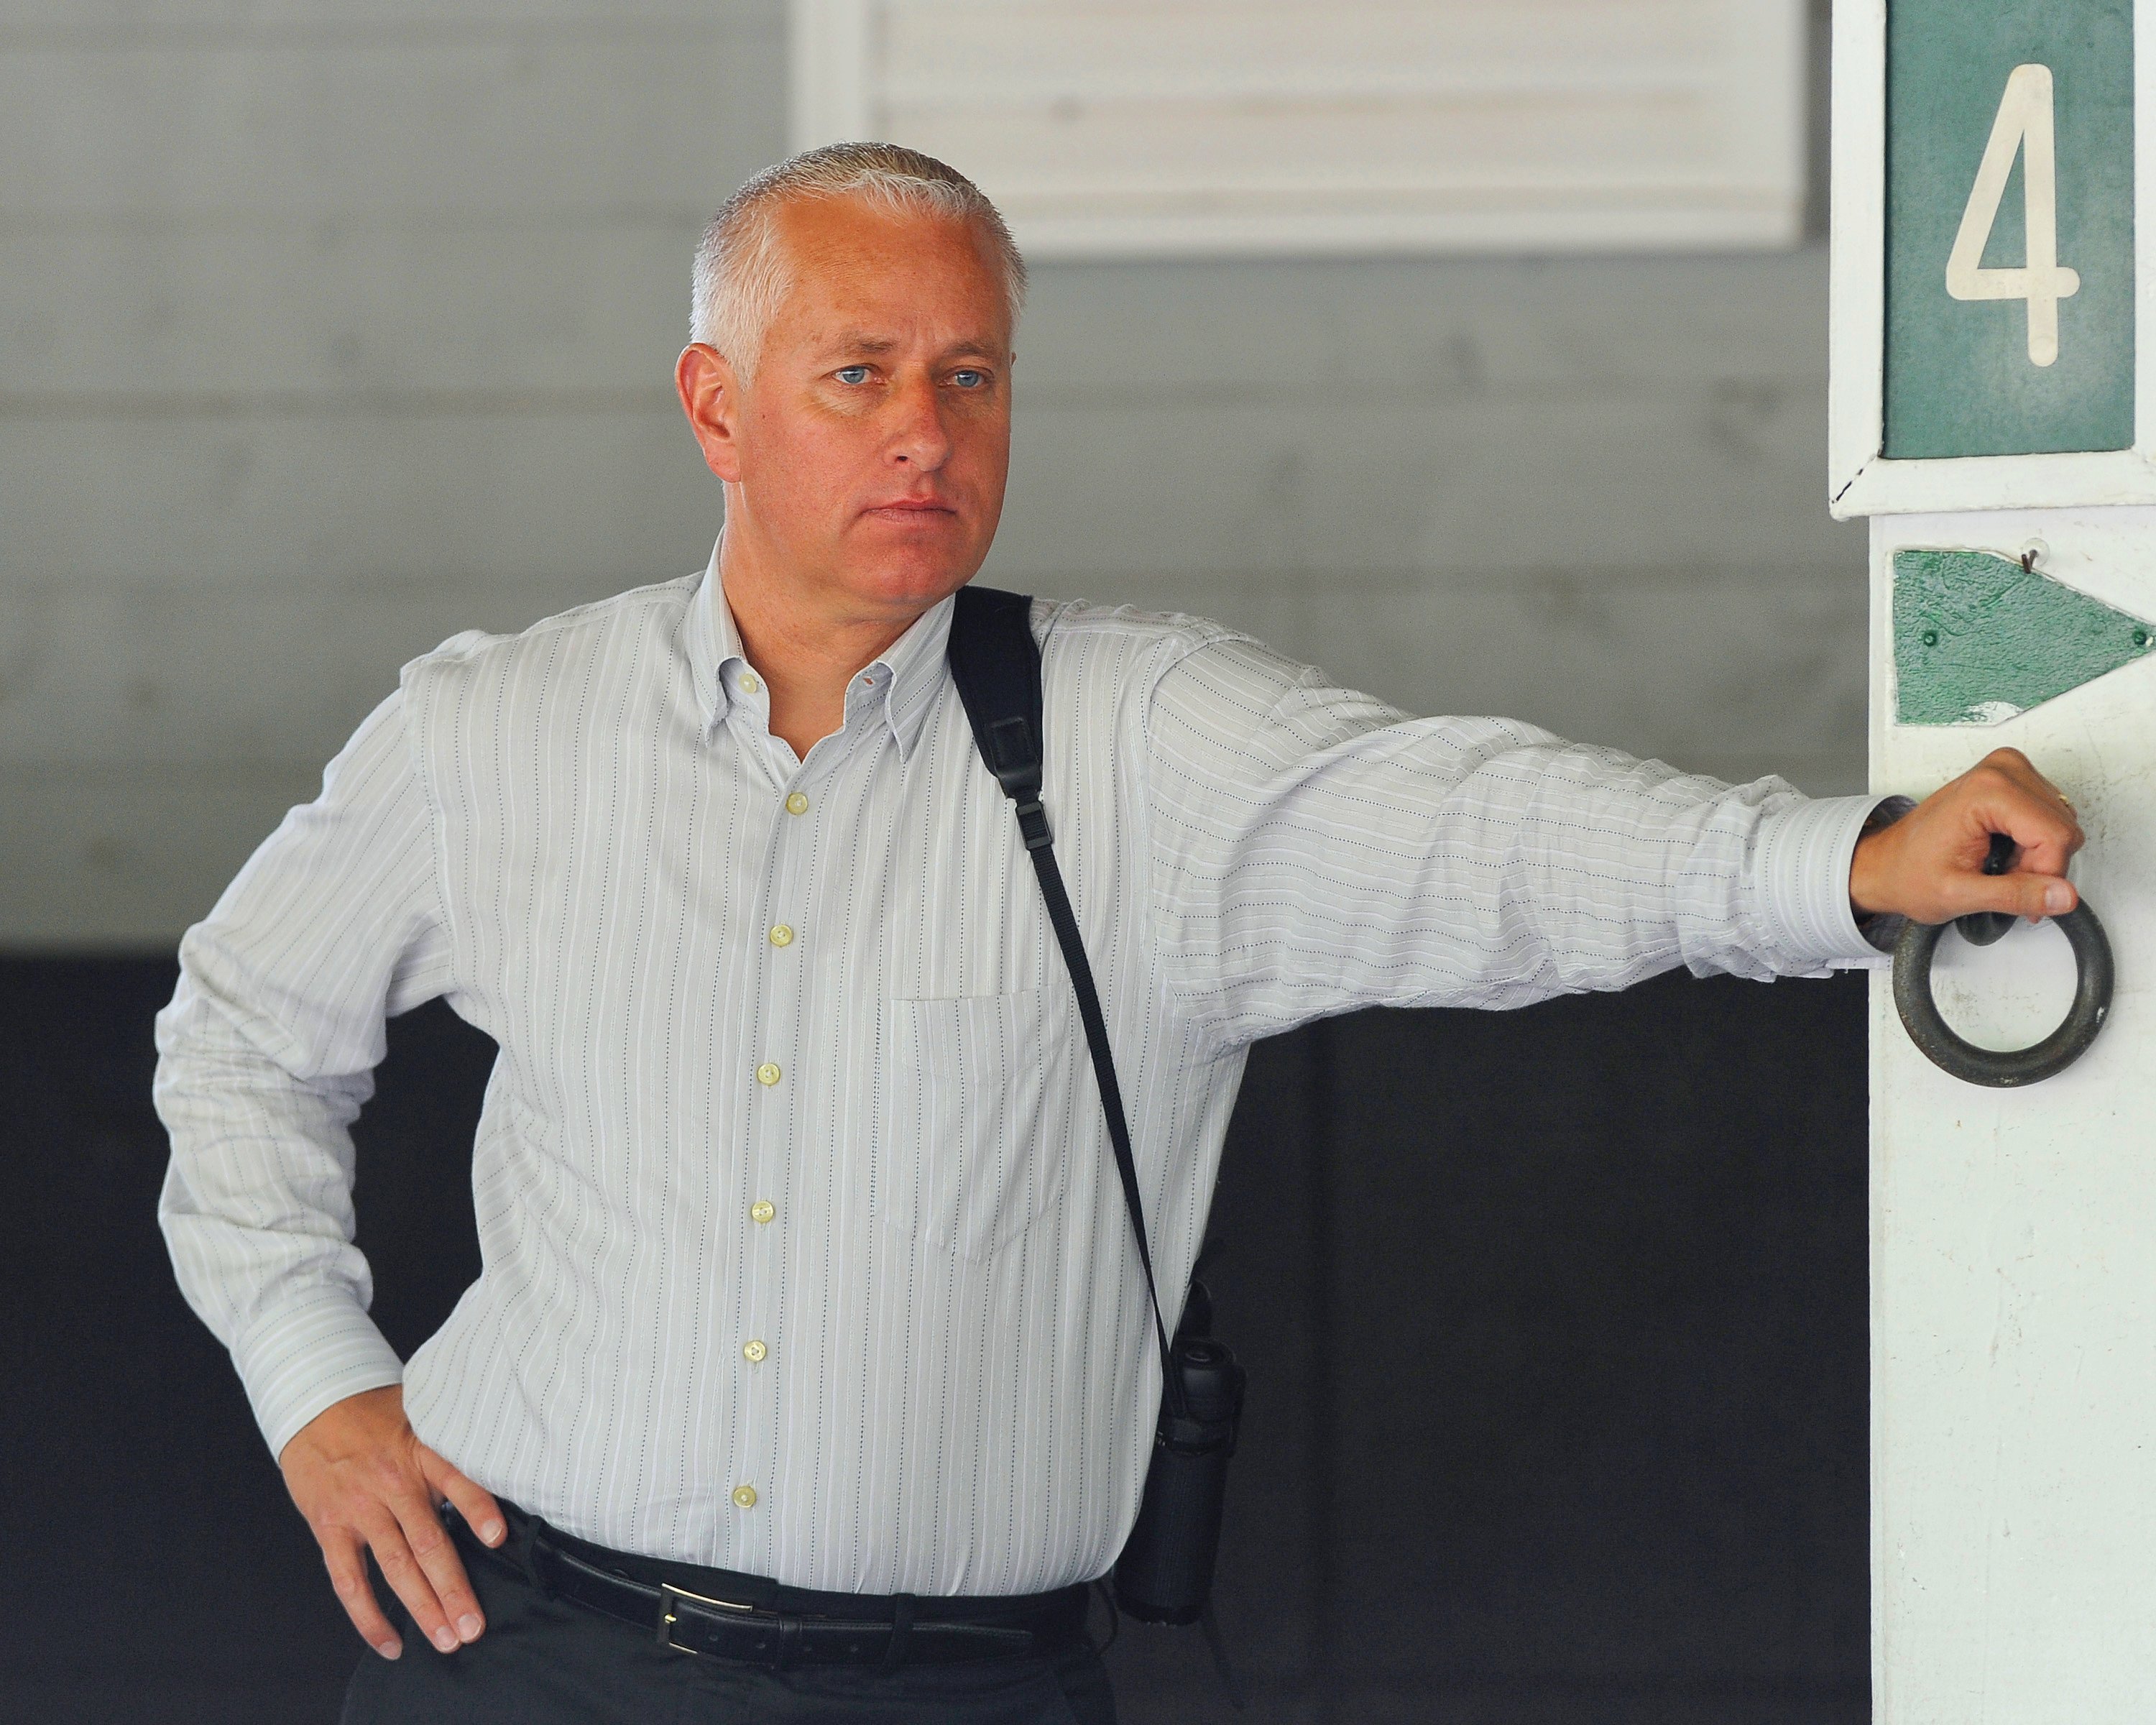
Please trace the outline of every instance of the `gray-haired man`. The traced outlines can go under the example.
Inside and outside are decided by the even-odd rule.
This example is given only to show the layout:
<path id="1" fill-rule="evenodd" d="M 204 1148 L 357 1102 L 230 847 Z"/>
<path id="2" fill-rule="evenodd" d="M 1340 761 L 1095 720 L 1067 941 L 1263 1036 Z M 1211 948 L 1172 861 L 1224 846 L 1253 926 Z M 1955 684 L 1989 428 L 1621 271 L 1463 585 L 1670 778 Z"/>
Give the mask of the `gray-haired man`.
<path id="1" fill-rule="evenodd" d="M 710 569 L 549 619 L 515 637 L 459 636 L 414 664 L 183 947 L 181 989 L 160 1021 L 159 1101 L 175 1145 L 162 1214 L 183 1287 L 232 1352 L 346 1610 L 372 1647 L 347 1699 L 348 1720 L 1111 1720 L 1113 1705 L 1083 1627 L 1086 1584 L 1110 1568 L 1137 1507 L 1161 1387 L 1128 1226 L 1064 970 L 1002 794 L 979 761 L 943 661 L 952 595 L 982 566 L 1003 503 L 1022 264 L 993 209 L 950 168 L 887 146 L 843 146 L 783 163 L 730 201 L 699 252 L 695 334 L 676 382 L 727 510 Z M 1857 916 L 2067 909 L 2073 815 L 2025 761 L 2005 751 L 1895 824 L 1867 834 L 1871 798 L 1808 802 L 1775 779 L 1736 789 L 1494 719 L 1414 720 L 1199 620 L 1040 603 L 1049 812 L 1110 1020 L 1164 1295 L 1185 1284 L 1249 1043 L 1311 1018 L 1368 1004 L 1513 1005 L 1563 990 L 1620 987 L 1676 963 L 1765 977 L 1871 960 Z M 484 1271 L 441 1332 L 402 1365 L 367 1319 L 367 1272 L 352 1247 L 350 1120 L 367 1096 L 386 1017 L 442 994 L 501 1045 L 474 1157 Z M 406 1651 L 367 1582 L 367 1551 L 436 1655 Z M 2020 873 L 1980 872 L 1994 831 L 2022 845 Z"/>

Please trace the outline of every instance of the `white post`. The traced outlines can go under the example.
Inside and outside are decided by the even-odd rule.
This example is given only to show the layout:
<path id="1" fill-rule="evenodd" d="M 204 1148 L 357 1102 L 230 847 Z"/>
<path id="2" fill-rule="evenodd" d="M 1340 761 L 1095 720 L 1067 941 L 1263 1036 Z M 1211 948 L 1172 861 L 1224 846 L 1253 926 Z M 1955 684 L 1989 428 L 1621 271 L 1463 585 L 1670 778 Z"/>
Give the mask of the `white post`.
<path id="1" fill-rule="evenodd" d="M 1885 1725 L 2126 1725 L 2156 1717 L 2156 78 L 2135 63 L 2134 27 L 2156 1 L 2059 0 L 2043 8 L 1994 0 L 1836 0 L 1831 496 L 1836 514 L 1871 516 L 1873 788 L 1921 795 L 2003 745 L 2021 749 L 2075 802 L 2089 841 L 2073 875 L 2110 936 L 2118 978 L 2109 1022 L 2087 1055 L 2061 1075 L 2022 1090 L 1978 1087 L 1933 1067 L 1903 1031 L 1885 974 L 1872 989 L 1872 1560 L 1875 1717 Z M 2074 990 L 2073 958 L 2056 929 L 2022 927 L 1985 949 L 1949 935 L 1940 946 L 1933 993 L 1949 1024 L 1981 1047 L 2025 1047 L 2061 1020 Z"/>
<path id="2" fill-rule="evenodd" d="M 1902 1029 L 1885 976 L 1872 989 L 1872 1559 L 1875 1710 L 1883 1725 L 1954 1721 L 2126 1725 L 2156 1712 L 2156 1049 L 2149 991 L 2156 973 L 2156 665 L 2128 665 L 1994 726 L 1912 726 L 1893 722 L 1892 555 L 1909 547 L 2047 545 L 2044 568 L 2142 617 L 2156 616 L 2156 509 L 1874 517 L 1875 642 L 1871 747 L 1874 788 L 1917 793 L 1956 774 L 2001 742 L 2022 748 L 2076 803 L 2090 842 L 2073 875 L 2108 931 L 2119 978 L 2110 1021 L 2087 1055 L 2061 1076 L 2022 1091 L 1977 1088 L 1933 1068 Z M 2056 930 L 2020 927 L 1988 949 L 1943 942 L 1933 991 L 1950 1023 L 1982 1046 L 2027 1046 L 2061 1020 L 2073 988 L 2072 959 Z"/>

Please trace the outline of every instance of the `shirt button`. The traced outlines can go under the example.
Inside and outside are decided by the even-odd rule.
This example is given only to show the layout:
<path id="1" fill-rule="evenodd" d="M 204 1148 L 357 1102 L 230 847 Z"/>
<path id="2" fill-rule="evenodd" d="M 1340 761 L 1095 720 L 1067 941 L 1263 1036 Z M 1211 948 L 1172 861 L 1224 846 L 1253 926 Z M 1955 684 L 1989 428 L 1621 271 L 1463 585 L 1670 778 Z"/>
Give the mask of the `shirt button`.
<path id="1" fill-rule="evenodd" d="M 760 691 L 762 685 L 758 679 L 753 674 L 743 674 L 739 681 L 739 687 L 745 693 L 752 695 Z"/>
<path id="2" fill-rule="evenodd" d="M 779 1083 L 782 1074 L 778 1065 L 767 1062 L 758 1066 L 756 1071 L 757 1080 L 765 1086 L 772 1086 Z"/>
<path id="3" fill-rule="evenodd" d="M 794 938 L 794 931 L 789 925 L 782 924 L 773 926 L 769 932 L 769 942 L 775 947 L 783 947 L 791 944 Z"/>
<path id="4" fill-rule="evenodd" d="M 757 1200 L 751 1206 L 750 1214 L 753 1221 L 760 1224 L 768 1224 L 774 1219 L 776 1213 L 775 1206 L 770 1200 Z"/>
<path id="5" fill-rule="evenodd" d="M 736 1506 L 744 1510 L 752 1508 L 758 1500 L 758 1495 L 754 1487 L 746 1484 L 736 1486 L 732 1493 L 732 1500 Z"/>
<path id="6" fill-rule="evenodd" d="M 766 1343 L 759 1339 L 752 1339 L 745 1343 L 742 1349 L 743 1357 L 751 1363 L 760 1363 L 767 1358 L 768 1350 Z"/>
<path id="7" fill-rule="evenodd" d="M 798 815 L 805 813 L 808 807 L 808 799 L 804 793 L 796 791 L 787 797 L 784 805 L 789 814 Z"/>

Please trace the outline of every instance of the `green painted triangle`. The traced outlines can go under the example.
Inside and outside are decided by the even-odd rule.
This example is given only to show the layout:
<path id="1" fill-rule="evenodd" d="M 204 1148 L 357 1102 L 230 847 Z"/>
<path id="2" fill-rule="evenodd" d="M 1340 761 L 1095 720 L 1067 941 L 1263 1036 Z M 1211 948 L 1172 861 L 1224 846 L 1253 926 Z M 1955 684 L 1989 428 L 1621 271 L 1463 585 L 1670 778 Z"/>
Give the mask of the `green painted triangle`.
<path id="1" fill-rule="evenodd" d="M 1893 623 L 1897 722 L 1906 726 L 1988 725 L 1999 722 L 2156 650 L 2156 626 L 2003 557 L 1967 551 L 1909 550 L 1895 554 Z"/>

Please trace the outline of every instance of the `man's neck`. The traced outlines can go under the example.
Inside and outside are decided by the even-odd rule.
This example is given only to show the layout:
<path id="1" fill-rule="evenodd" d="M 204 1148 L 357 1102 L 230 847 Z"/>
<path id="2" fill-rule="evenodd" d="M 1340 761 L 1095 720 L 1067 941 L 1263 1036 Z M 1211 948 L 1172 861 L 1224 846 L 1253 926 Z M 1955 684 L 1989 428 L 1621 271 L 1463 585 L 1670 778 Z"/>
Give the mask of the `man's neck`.
<path id="1" fill-rule="evenodd" d="M 896 619 L 887 614 L 865 617 L 839 607 L 819 608 L 810 583 L 795 585 L 774 576 L 769 562 L 728 537 L 721 545 L 720 570 L 724 594 L 746 655 L 769 691 L 770 729 L 803 758 L 818 741 L 842 727 L 847 689 L 855 674 L 888 649 L 929 606 Z"/>

